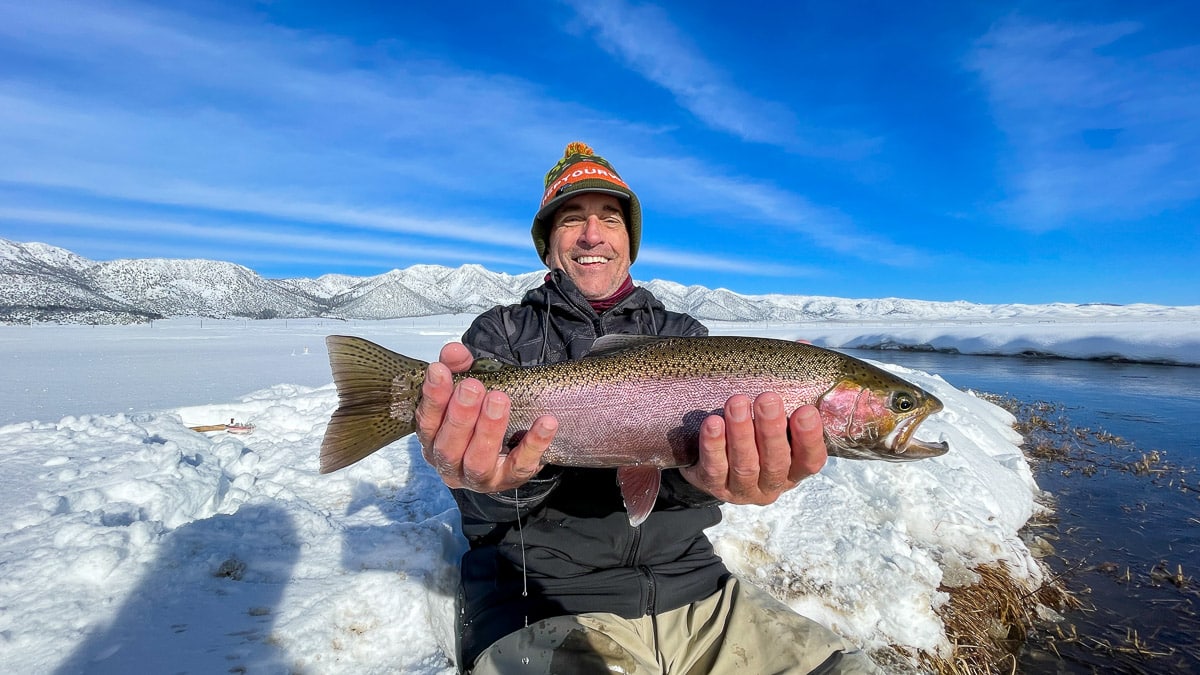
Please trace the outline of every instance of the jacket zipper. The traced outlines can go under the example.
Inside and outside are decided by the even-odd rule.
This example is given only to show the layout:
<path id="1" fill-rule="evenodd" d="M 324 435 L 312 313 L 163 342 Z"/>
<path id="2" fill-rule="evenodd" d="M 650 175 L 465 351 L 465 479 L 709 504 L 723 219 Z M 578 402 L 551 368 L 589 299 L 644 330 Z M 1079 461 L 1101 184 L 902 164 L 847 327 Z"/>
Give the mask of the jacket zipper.
<path id="1" fill-rule="evenodd" d="M 644 612 L 647 616 L 655 613 L 656 601 L 656 580 L 650 566 L 639 564 L 635 567 L 644 578 L 647 591 Z M 643 533 L 643 527 L 634 528 L 633 538 L 626 557 L 626 565 L 633 568 L 640 557 L 640 546 Z"/>
<path id="2" fill-rule="evenodd" d="M 645 577 L 647 582 L 647 603 L 645 609 L 645 615 L 651 615 L 655 614 L 656 598 L 656 581 L 652 570 L 647 566 L 640 566 L 639 569 Z"/>

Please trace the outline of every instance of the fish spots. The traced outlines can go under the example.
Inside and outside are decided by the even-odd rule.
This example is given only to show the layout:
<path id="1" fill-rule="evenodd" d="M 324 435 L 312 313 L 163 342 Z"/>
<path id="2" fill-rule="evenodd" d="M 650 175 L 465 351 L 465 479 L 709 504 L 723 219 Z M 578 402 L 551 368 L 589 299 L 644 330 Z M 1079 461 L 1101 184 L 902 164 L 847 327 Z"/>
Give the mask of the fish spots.
<path id="1" fill-rule="evenodd" d="M 397 374 L 391 381 L 391 400 L 389 416 L 401 425 L 408 426 L 415 424 L 415 412 L 420 396 L 420 390 L 424 381 L 424 370 L 418 371 L 411 369 L 405 369 Z"/>

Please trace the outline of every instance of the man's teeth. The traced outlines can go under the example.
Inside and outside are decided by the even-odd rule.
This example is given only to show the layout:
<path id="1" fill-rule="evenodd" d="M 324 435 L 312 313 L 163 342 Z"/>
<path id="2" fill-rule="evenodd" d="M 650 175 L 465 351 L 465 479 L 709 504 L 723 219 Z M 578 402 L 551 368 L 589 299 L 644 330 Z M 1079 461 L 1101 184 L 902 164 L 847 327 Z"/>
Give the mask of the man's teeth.
<path id="1" fill-rule="evenodd" d="M 607 258 L 600 256 L 583 256 L 576 259 L 576 263 L 577 262 L 581 264 L 600 263 L 607 262 Z"/>

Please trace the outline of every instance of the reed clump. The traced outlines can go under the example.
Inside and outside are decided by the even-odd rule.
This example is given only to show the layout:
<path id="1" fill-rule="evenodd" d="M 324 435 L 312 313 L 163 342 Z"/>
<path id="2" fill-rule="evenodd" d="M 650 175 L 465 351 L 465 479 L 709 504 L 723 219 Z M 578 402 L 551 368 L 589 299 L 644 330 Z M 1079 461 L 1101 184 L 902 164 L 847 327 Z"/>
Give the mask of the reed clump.
<path id="1" fill-rule="evenodd" d="M 975 567 L 978 581 L 964 586 L 939 588 L 950 598 L 939 610 L 951 646 L 949 654 L 920 653 L 915 655 L 922 669 L 937 675 L 987 675 L 1016 672 L 1019 651 L 1031 632 L 1045 617 L 1081 605 L 1055 577 L 1030 589 L 1028 582 L 1017 578 L 1003 562 L 997 562 Z"/>

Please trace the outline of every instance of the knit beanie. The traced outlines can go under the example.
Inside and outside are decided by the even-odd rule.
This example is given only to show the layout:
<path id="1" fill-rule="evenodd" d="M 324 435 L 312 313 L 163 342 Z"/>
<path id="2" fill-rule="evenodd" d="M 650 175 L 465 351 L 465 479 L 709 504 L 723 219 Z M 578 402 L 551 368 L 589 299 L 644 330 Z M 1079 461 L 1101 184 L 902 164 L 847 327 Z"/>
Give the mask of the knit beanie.
<path id="1" fill-rule="evenodd" d="M 605 193 L 618 197 L 625 207 L 626 222 L 630 243 L 630 263 L 636 259 L 640 240 L 642 217 L 640 203 L 634 193 L 606 160 L 595 154 L 591 148 L 582 142 L 572 142 L 566 146 L 563 158 L 545 175 L 545 190 L 540 207 L 533 221 L 531 232 L 534 244 L 540 259 L 545 262 L 554 212 L 565 202 L 578 194 L 589 192 Z"/>

